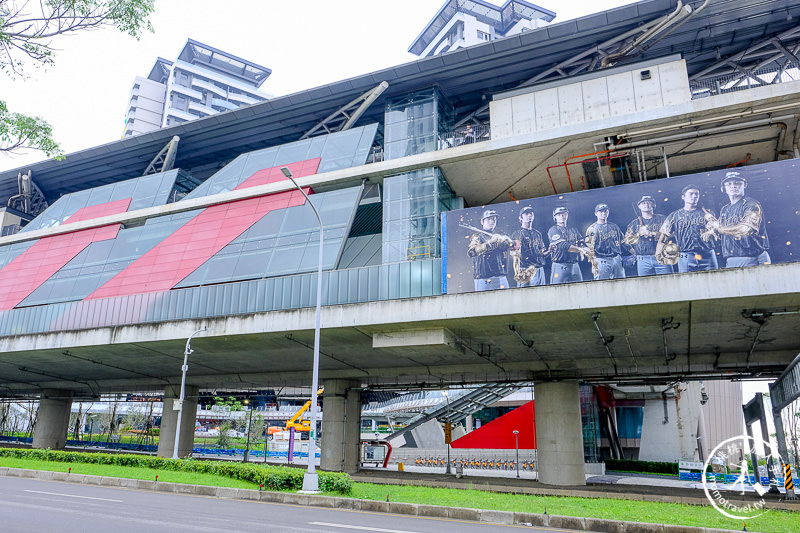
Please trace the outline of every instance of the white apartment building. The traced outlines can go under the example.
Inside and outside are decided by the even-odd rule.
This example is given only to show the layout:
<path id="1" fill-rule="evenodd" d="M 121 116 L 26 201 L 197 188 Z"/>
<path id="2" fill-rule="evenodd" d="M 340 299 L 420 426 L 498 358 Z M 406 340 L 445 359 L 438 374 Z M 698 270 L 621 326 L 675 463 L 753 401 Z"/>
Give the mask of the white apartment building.
<path id="1" fill-rule="evenodd" d="M 271 73 L 270 69 L 193 40 L 189 39 L 174 62 L 159 57 L 147 77 L 137 76 L 130 94 L 123 137 L 127 137 L 156 130 L 266 100 L 270 96 L 257 90 Z"/>
<path id="2" fill-rule="evenodd" d="M 457 49 L 472 46 L 496 39 L 517 34 L 547 25 L 555 18 L 556 13 L 522 0 L 508 0 L 501 6 L 497 6 L 483 0 L 448 0 L 413 42 L 407 51 L 421 57 L 429 57 Z"/>

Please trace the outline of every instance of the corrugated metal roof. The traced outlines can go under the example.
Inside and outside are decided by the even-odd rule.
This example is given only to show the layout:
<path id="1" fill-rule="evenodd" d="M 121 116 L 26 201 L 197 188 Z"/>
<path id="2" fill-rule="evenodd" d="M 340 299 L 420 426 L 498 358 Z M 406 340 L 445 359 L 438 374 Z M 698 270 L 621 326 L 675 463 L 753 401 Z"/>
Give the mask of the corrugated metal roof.
<path id="1" fill-rule="evenodd" d="M 153 157 L 175 134 L 181 137 L 175 166 L 193 172 L 203 167 L 216 166 L 242 153 L 297 140 L 318 122 L 346 103 L 383 81 L 388 81 L 389 87 L 360 120 L 359 124 L 383 121 L 385 99 L 436 83 L 460 115 L 468 113 L 487 101 L 492 94 L 515 88 L 522 82 L 568 58 L 674 10 L 675 0 L 646 0 L 641 2 L 438 56 L 427 58 L 285 96 L 180 125 L 117 141 L 68 155 L 64 161 L 49 160 L 0 173 L 0 198 L 16 194 L 17 172 L 32 169 L 34 179 L 51 201 L 64 193 L 139 176 Z M 800 4 L 783 0 L 711 0 L 707 8 L 641 55 L 636 57 L 637 61 L 679 53 L 686 59 L 690 75 L 716 62 L 719 56 L 724 56 L 793 27 L 800 21 Z M 703 0 L 698 0 L 692 4 L 699 7 Z"/>

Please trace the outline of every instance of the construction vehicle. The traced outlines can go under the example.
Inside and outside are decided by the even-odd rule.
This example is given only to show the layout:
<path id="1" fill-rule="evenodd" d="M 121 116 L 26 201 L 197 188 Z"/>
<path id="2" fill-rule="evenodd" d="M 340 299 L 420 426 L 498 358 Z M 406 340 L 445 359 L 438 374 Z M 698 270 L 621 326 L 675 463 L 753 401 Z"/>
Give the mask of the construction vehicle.
<path id="1" fill-rule="evenodd" d="M 310 431 L 310 422 L 307 420 L 302 420 L 303 415 L 311 406 L 312 400 L 308 400 L 292 418 L 288 420 L 285 426 L 285 430 L 289 430 L 291 428 L 295 428 L 296 431 Z M 324 387 L 320 387 L 317 392 L 317 396 L 323 395 Z"/>

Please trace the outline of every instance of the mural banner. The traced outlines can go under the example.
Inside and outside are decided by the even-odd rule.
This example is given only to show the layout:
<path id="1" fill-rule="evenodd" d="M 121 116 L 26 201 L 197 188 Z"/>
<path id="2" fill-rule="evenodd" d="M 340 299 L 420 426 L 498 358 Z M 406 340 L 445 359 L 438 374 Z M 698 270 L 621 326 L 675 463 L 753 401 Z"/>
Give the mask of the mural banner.
<path id="1" fill-rule="evenodd" d="M 443 292 L 450 294 L 467 292 L 679 273 L 790 262 L 800 260 L 800 247 L 792 234 L 800 224 L 800 197 L 797 183 L 800 160 L 785 161 L 720 170 L 671 178 L 471 208 L 443 213 Z"/>

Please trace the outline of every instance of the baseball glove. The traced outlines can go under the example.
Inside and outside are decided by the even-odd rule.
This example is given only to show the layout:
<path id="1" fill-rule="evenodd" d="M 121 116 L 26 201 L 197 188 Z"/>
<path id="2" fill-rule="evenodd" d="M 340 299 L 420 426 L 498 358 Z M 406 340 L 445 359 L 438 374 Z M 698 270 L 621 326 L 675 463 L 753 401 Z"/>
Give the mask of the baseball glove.
<path id="1" fill-rule="evenodd" d="M 659 263 L 663 265 L 673 265 L 678 263 L 680 252 L 677 243 L 669 242 L 663 245 L 656 255 L 656 258 Z"/>

